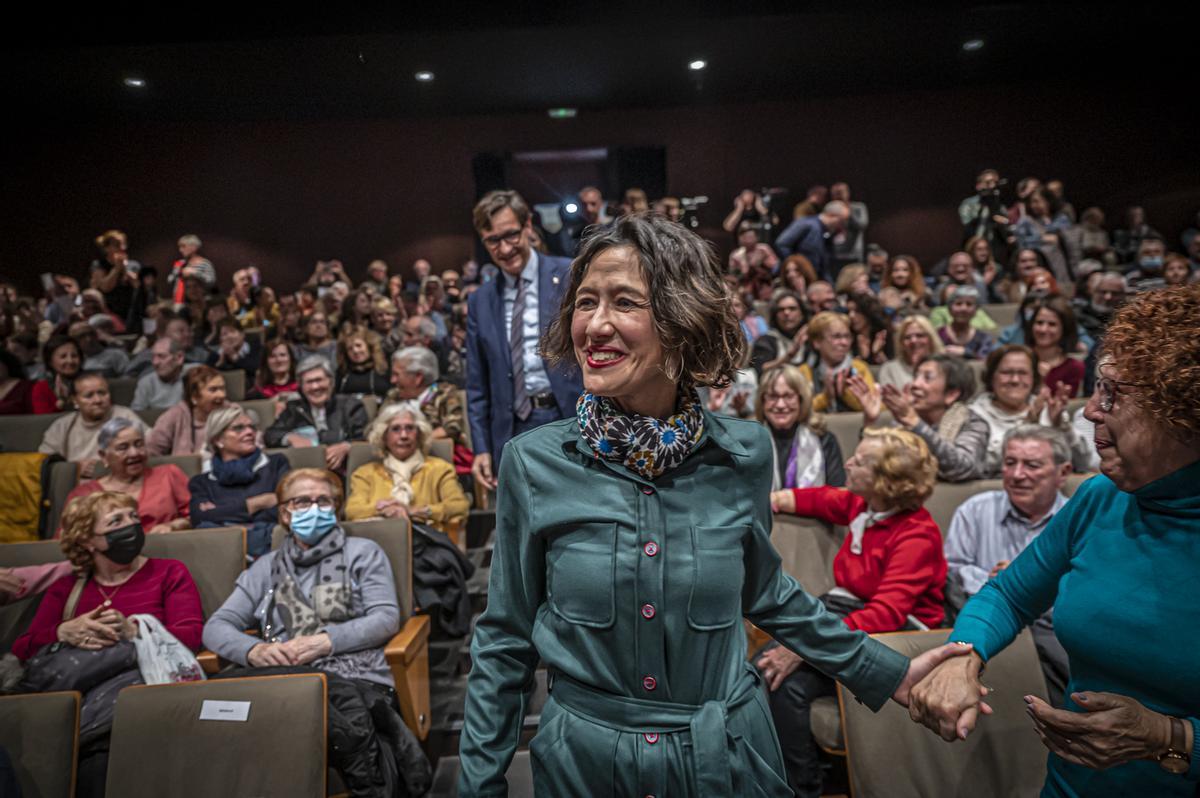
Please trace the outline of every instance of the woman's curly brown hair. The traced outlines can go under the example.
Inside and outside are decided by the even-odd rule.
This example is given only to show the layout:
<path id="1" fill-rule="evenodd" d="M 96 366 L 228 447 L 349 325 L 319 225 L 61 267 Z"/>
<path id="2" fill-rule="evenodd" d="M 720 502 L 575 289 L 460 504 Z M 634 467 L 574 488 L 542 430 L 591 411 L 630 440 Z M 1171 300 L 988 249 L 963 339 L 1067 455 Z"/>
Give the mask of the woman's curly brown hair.
<path id="1" fill-rule="evenodd" d="M 1194 284 L 1145 292 L 1134 297 L 1118 309 L 1108 327 L 1103 344 L 1103 354 L 1112 358 L 1123 382 L 1136 383 L 1139 388 L 1129 392 L 1130 397 L 1150 417 L 1184 440 L 1200 440 L 1200 331 L 1200 285 Z"/>
<path id="2" fill-rule="evenodd" d="M 727 286 L 711 246 L 682 225 L 649 212 L 624 215 L 610 227 L 598 229 L 585 239 L 571 267 L 560 310 L 541 341 L 542 354 L 553 364 L 577 364 L 571 332 L 576 296 L 591 261 L 607 248 L 629 246 L 635 251 L 649 294 L 652 314 L 665 354 L 664 370 L 670 380 L 696 386 L 724 386 L 732 380 L 744 358 L 747 342 L 732 308 L 732 294 Z"/>
<path id="3" fill-rule="evenodd" d="M 93 569 L 93 553 L 84 547 L 84 543 L 96 534 L 96 524 L 100 516 L 109 509 L 124 508 L 137 509 L 137 500 L 128 494 L 110 491 L 101 491 L 71 500 L 63 512 L 61 527 L 60 546 L 66 559 L 71 563 L 77 575 L 88 575 Z"/>

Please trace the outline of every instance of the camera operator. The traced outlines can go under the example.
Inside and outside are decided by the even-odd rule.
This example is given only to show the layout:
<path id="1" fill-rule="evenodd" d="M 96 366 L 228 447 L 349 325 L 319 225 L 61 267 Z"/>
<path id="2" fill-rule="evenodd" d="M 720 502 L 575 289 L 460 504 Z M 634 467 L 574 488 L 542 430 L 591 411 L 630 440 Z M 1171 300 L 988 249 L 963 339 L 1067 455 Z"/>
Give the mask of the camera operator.
<path id="1" fill-rule="evenodd" d="M 1008 217 L 1000 198 L 1000 187 L 1004 183 L 995 169 L 985 169 L 976 177 L 976 193 L 960 202 L 959 217 L 962 224 L 964 242 L 973 237 L 980 236 L 987 240 L 995 253 L 1000 253 L 1007 243 L 1010 234 Z"/>

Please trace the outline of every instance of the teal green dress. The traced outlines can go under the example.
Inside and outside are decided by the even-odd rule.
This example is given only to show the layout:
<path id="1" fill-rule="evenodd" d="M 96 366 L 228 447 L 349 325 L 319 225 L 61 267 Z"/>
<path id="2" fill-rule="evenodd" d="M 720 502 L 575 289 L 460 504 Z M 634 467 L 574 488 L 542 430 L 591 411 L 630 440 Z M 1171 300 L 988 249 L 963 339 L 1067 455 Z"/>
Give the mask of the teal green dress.
<path id="1" fill-rule="evenodd" d="M 760 424 L 704 413 L 704 435 L 682 464 L 651 482 L 592 454 L 573 419 L 551 423 L 513 439 L 504 452 L 498 496 L 496 534 L 487 607 L 475 629 L 461 749 L 460 796 L 507 795 L 504 774 L 517 747 L 523 717 L 539 658 L 549 667 L 552 689 L 530 748 L 535 788 L 538 796 L 791 796 L 763 687 L 747 660 L 744 616 L 848 688 L 873 710 L 883 705 L 900 684 L 909 660 L 843 624 L 785 573 L 769 540 L 772 455 L 767 431 Z"/>

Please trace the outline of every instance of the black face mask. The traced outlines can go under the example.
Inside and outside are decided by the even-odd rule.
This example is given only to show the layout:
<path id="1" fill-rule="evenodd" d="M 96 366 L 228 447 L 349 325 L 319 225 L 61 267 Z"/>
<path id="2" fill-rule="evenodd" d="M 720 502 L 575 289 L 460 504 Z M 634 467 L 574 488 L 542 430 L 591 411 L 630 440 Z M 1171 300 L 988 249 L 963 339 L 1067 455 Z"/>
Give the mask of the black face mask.
<path id="1" fill-rule="evenodd" d="M 145 540 L 145 533 L 140 523 L 136 523 L 107 532 L 105 536 L 109 548 L 101 553 L 115 563 L 122 565 L 128 565 L 141 553 Z"/>

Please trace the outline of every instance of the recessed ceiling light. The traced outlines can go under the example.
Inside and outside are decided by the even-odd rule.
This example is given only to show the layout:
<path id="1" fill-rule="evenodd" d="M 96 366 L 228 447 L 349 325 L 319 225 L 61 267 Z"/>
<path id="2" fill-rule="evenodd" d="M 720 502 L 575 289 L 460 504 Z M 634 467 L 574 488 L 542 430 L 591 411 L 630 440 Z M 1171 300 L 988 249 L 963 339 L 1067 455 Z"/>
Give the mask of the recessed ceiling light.
<path id="1" fill-rule="evenodd" d="M 579 206 L 573 202 L 569 202 L 565 204 L 565 209 L 569 214 L 573 214 L 579 211 Z"/>
<path id="2" fill-rule="evenodd" d="M 433 71 L 423 70 L 415 73 L 414 77 L 419 82 L 432 82 L 435 77 Z"/>
<path id="3" fill-rule="evenodd" d="M 146 82 L 143 78 L 135 77 L 127 77 L 122 81 L 126 87 L 135 88 L 143 88 L 146 86 Z"/>
<path id="4" fill-rule="evenodd" d="M 977 51 L 983 48 L 984 44 L 984 40 L 979 38 L 973 38 L 963 43 L 962 48 L 964 51 L 971 52 Z"/>
<path id="5" fill-rule="evenodd" d="M 692 61 L 688 65 L 689 69 L 693 71 L 699 71 L 705 69 L 707 65 L 706 61 L 702 59 L 697 59 Z"/>
<path id="6" fill-rule="evenodd" d="M 548 116 L 553 119 L 567 119 L 577 117 L 577 108 L 561 107 L 548 109 Z"/>

